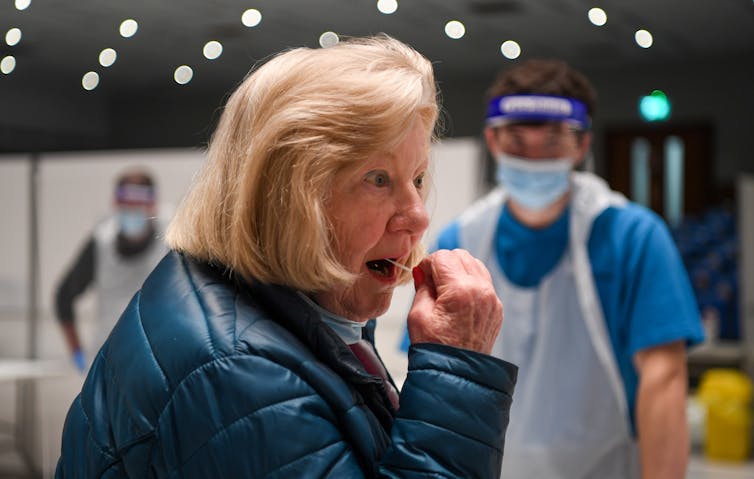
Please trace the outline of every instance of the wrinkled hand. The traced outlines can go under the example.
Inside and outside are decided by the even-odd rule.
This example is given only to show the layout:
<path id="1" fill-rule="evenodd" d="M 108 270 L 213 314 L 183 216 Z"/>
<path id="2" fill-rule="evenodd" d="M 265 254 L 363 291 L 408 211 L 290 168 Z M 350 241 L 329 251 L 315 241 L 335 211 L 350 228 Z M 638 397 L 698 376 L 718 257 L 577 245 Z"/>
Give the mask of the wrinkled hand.
<path id="1" fill-rule="evenodd" d="M 443 344 L 484 353 L 490 354 L 503 320 L 503 306 L 495 292 L 489 272 L 483 263 L 464 250 L 457 249 L 452 251 L 440 250 L 425 258 L 414 270 L 416 292 L 413 304 L 408 316 L 408 331 L 412 343 L 430 342 Z"/>

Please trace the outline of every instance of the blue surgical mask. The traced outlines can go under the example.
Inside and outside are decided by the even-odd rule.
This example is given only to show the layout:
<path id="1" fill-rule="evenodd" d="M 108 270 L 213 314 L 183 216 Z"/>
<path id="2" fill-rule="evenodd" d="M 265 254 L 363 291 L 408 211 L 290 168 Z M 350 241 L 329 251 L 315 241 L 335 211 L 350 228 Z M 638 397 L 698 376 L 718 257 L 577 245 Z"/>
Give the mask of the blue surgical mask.
<path id="1" fill-rule="evenodd" d="M 571 158 L 565 158 L 541 160 L 530 160 L 505 154 L 501 154 L 496 158 L 497 164 L 496 178 L 498 183 L 504 186 L 514 201 L 527 209 L 534 211 L 542 210 L 551 205 L 565 194 L 570 189 L 570 174 L 573 164 Z"/>
<path id="2" fill-rule="evenodd" d="M 141 238 L 148 232 L 149 226 L 149 220 L 147 216 L 143 211 L 133 210 L 122 210 L 118 212 L 118 220 L 120 231 L 126 238 Z"/>

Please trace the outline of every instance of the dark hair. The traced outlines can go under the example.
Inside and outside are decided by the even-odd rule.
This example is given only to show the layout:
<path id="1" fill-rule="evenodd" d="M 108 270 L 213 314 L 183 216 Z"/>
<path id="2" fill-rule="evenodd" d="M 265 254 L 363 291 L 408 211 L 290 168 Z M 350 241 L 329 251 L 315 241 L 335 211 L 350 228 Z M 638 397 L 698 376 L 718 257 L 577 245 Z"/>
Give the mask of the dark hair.
<path id="1" fill-rule="evenodd" d="M 502 71 L 498 75 L 494 82 L 487 91 L 486 101 L 499 96 L 513 94 L 535 94 L 554 95 L 574 98 L 583 102 L 586 106 L 589 116 L 593 118 L 596 105 L 596 91 L 587 78 L 582 74 L 561 60 L 545 59 L 532 59 Z"/>

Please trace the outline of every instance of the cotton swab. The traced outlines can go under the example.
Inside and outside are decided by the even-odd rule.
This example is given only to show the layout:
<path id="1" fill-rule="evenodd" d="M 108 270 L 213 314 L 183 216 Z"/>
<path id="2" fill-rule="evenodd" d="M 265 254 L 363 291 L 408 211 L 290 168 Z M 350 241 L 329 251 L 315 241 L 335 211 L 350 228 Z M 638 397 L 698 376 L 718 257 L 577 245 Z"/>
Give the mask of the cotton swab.
<path id="1" fill-rule="evenodd" d="M 399 268 L 402 269 L 407 272 L 412 272 L 412 269 L 402 264 L 388 258 L 385 259 L 385 260 Z"/>

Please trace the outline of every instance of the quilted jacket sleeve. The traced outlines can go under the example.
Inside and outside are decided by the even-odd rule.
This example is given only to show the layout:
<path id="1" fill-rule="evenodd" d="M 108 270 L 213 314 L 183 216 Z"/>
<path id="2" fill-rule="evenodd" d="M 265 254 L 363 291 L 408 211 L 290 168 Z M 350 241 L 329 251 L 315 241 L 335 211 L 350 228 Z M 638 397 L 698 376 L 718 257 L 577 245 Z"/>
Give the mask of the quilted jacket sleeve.
<path id="1" fill-rule="evenodd" d="M 392 443 L 381 464 L 381 470 L 385 477 L 429 477 L 498 478 L 502 461 L 504 440 L 517 372 L 516 366 L 491 356 L 436 344 L 417 344 L 410 347 L 408 375 L 402 389 L 400 408 L 392 430 Z"/>
<path id="2" fill-rule="evenodd" d="M 401 407 L 392 431 L 391 444 L 377 465 L 365 465 L 347 438 L 348 431 L 362 431 L 366 437 L 375 424 L 365 424 L 375 419 L 358 411 L 336 411 L 339 401 L 326 402 L 309 384 L 306 371 L 293 373 L 280 365 L 259 357 L 231 358 L 208 365 L 207 377 L 223 376 L 223 380 L 184 385 L 163 415 L 159 430 L 170 431 L 170 437 L 181 438 L 181 442 L 163 442 L 154 456 L 159 477 L 205 478 L 210 477 L 318 478 L 323 477 L 354 478 L 367 477 L 377 470 L 382 477 L 421 477 L 498 478 L 502 458 L 504 436 L 516 371 L 516 367 L 488 356 L 438 345 L 423 344 L 411 347 L 409 374 L 401 396 Z M 211 411 L 206 417 L 182 417 L 180 412 L 189 409 Z M 251 381 L 264 384 L 266 376 L 268 387 L 245 392 L 242 385 Z M 277 387 L 281 373 L 286 376 L 285 388 Z M 348 404 L 351 398 L 343 396 L 341 404 Z M 197 421 L 206 423 L 206 428 L 197 428 Z M 228 381 L 227 373 L 237 376 Z"/>

